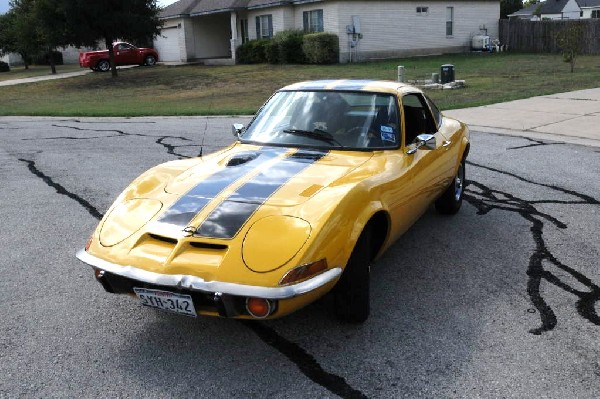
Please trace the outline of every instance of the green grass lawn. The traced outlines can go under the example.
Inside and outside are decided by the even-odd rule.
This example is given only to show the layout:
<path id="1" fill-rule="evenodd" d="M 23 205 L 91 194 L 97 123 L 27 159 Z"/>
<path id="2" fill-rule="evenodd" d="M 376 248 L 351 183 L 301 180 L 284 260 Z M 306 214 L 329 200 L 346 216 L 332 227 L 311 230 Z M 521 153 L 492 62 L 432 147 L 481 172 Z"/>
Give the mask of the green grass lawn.
<path id="1" fill-rule="evenodd" d="M 119 71 L 119 77 L 115 80 L 107 73 L 95 73 L 84 76 L 22 85 L 0 87 L 0 115 L 106 116 L 193 115 L 216 115 L 253 114 L 276 88 L 298 81 L 313 79 L 344 79 L 351 78 L 396 80 L 397 66 L 402 64 L 406 69 L 406 78 L 411 80 L 431 78 L 431 72 L 439 72 L 441 65 L 447 63 L 455 64 L 456 79 L 464 79 L 468 83 L 465 89 L 440 91 L 432 90 L 427 92 L 442 109 L 470 107 L 547 94 L 597 87 L 600 81 L 600 56 L 582 56 L 578 58 L 575 73 L 569 73 L 569 65 L 563 62 L 560 55 L 511 54 L 507 53 L 493 54 L 479 53 L 410 58 L 355 64 L 346 64 L 325 66 L 303 65 L 244 65 L 213 67 L 198 65 L 174 67 L 161 66 L 133 68 Z"/>
<path id="2" fill-rule="evenodd" d="M 10 67 L 10 72 L 6 72 L 0 73 L 0 82 L 3 81 L 17 79 L 27 78 L 40 76 L 51 75 L 51 70 L 50 66 L 46 65 L 32 65 L 27 69 L 23 66 Z M 57 74 L 72 72 L 83 70 L 78 64 L 69 64 L 65 65 L 56 65 Z"/>

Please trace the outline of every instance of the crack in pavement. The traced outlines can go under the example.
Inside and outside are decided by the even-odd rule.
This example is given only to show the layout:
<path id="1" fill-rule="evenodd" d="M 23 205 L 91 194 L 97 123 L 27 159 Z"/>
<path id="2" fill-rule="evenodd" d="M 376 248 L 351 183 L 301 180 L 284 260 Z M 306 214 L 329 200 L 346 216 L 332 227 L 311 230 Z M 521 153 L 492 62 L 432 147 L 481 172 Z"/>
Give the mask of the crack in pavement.
<path id="1" fill-rule="evenodd" d="M 551 200 L 537 201 L 528 201 L 517 197 L 509 193 L 491 188 L 481 183 L 471 180 L 464 196 L 465 200 L 477 208 L 477 215 L 484 215 L 495 209 L 517 213 L 532 224 L 530 230 L 536 247 L 530 257 L 527 272 L 528 277 L 527 290 L 530 300 L 539 313 L 541 323 L 539 327 L 530 329 L 529 332 L 535 335 L 540 335 L 555 328 L 557 324 L 557 316 L 541 293 L 541 285 L 544 280 L 579 298 L 576 303 L 576 309 L 581 317 L 596 325 L 600 326 L 600 318 L 594 306 L 600 299 L 600 287 L 592 282 L 592 280 L 580 272 L 558 260 L 549 249 L 543 237 L 545 220 L 553 224 L 558 228 L 565 229 L 567 225 L 551 215 L 537 209 L 533 204 L 546 203 L 598 205 L 600 202 L 593 197 L 553 185 L 534 182 L 512 173 L 503 171 L 471 162 L 466 162 L 470 165 L 510 176 L 522 181 L 541 186 L 572 195 L 581 199 L 574 201 L 555 201 Z M 579 283 L 585 286 L 589 291 L 577 290 L 543 265 L 548 262 L 575 279 Z M 477 190 L 470 189 L 473 185 Z"/>
<path id="2" fill-rule="evenodd" d="M 198 156 L 202 156 L 202 148 L 203 144 L 197 145 L 174 145 L 163 142 L 167 139 L 173 138 L 173 136 L 163 136 L 156 140 L 155 143 L 161 145 L 167 149 L 168 154 L 176 156 L 180 158 L 192 158 L 192 156 L 189 156 L 175 152 L 175 148 L 186 147 L 200 147 L 200 152 Z M 185 140 L 190 141 L 192 140 L 186 139 L 182 139 Z"/>
<path id="3" fill-rule="evenodd" d="M 113 124 L 118 122 L 110 121 L 102 121 L 98 120 L 90 121 L 84 121 L 76 119 L 67 119 L 63 120 L 58 120 L 61 122 L 69 122 L 85 124 Z M 119 124 L 155 124 L 158 122 L 152 121 L 118 121 Z"/>
<path id="4" fill-rule="evenodd" d="M 137 133 L 129 133 L 116 129 L 90 129 L 73 126 L 52 124 L 53 127 L 74 129 L 80 131 L 107 132 L 118 133 L 113 135 L 101 136 L 75 137 L 76 136 L 60 136 L 40 138 L 24 138 L 20 140 L 25 141 L 50 140 L 85 140 L 132 136 L 136 137 L 153 138 L 158 138 L 154 143 L 161 145 L 166 149 L 168 154 L 176 156 L 180 158 L 192 158 L 189 156 L 175 152 L 175 148 L 188 147 L 196 147 L 200 146 L 200 157 L 202 154 L 204 135 L 200 145 L 191 144 L 181 145 L 174 145 L 163 142 L 168 139 L 173 139 L 191 142 L 192 140 L 186 137 L 180 136 L 173 136 L 169 135 L 161 136 L 148 135 Z M 208 120 L 207 118 L 204 134 L 206 132 L 208 125 Z"/>
<path id="5" fill-rule="evenodd" d="M 263 342 L 277 350 L 297 366 L 302 373 L 312 381 L 323 387 L 329 391 L 345 399 L 368 398 L 363 393 L 353 388 L 346 382 L 344 378 L 332 373 L 325 371 L 315 358 L 299 345 L 288 340 L 271 328 L 265 325 L 254 322 L 241 321 L 241 323 L 254 332 Z M 97 209 L 81 196 L 69 191 L 50 177 L 37 168 L 35 161 L 19 158 L 19 161 L 26 163 L 30 172 L 42 180 L 49 186 L 55 189 L 58 194 L 66 196 L 74 200 L 85 209 L 96 219 L 100 220 L 103 216 Z"/>
<path id="6" fill-rule="evenodd" d="M 295 364 L 304 375 L 311 380 L 334 394 L 346 399 L 363 398 L 367 398 L 366 395 L 350 386 L 343 377 L 325 371 L 315 358 L 304 349 L 297 344 L 290 341 L 280 335 L 273 329 L 259 322 L 247 321 L 240 322 L 250 329 L 264 342 L 277 350 Z"/>
<path id="7" fill-rule="evenodd" d="M 546 142 L 526 137 L 523 137 L 523 139 L 527 140 L 534 143 L 535 144 L 531 144 L 520 146 L 512 147 L 508 147 L 507 150 L 513 150 L 518 149 L 529 148 L 538 146 L 553 145 L 563 145 L 567 143 L 557 142 Z"/>
<path id="8" fill-rule="evenodd" d="M 80 196 L 74 193 L 69 191 L 61 185 L 57 183 L 49 176 L 45 174 L 37 168 L 35 161 L 22 158 L 19 158 L 19 161 L 26 163 L 28 168 L 30 172 L 39 178 L 50 187 L 54 189 L 58 194 L 66 196 L 74 200 L 82 206 L 90 215 L 99 220 L 103 217 L 103 214 L 97 210 L 97 208 Z"/>

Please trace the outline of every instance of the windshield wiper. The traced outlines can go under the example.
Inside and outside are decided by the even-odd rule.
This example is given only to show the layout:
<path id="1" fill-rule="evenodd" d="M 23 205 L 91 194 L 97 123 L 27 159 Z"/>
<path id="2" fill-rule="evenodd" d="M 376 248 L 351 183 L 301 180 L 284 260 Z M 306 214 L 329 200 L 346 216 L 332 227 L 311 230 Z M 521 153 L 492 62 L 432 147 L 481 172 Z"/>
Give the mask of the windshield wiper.
<path id="1" fill-rule="evenodd" d="M 345 147 L 341 143 L 334 138 L 329 132 L 320 129 L 316 129 L 312 131 L 305 130 L 299 129 L 286 129 L 282 132 L 289 134 L 303 136 L 305 136 L 319 140 L 332 144 L 334 144 L 342 148 Z"/>

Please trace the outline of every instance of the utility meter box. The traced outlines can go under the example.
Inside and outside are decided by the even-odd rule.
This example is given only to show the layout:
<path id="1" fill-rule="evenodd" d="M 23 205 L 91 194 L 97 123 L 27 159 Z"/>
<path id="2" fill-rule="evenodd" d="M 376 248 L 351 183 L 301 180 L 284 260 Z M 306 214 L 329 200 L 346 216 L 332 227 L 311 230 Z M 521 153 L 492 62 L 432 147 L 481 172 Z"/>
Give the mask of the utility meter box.
<path id="1" fill-rule="evenodd" d="M 451 82 L 455 81 L 455 72 L 454 65 L 450 64 L 445 64 L 441 66 L 441 69 L 440 78 L 442 84 L 450 83 Z"/>

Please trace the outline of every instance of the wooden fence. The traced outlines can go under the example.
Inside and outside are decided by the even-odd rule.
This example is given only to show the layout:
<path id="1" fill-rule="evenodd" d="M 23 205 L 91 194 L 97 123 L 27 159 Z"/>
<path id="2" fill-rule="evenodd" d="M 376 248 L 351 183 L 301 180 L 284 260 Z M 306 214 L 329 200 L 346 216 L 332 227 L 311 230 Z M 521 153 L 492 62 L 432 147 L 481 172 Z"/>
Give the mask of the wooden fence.
<path id="1" fill-rule="evenodd" d="M 559 53 L 560 49 L 556 42 L 556 34 L 574 24 L 580 24 L 583 28 L 582 43 L 581 54 L 600 54 L 600 19 L 564 20 L 551 20 L 533 21 L 513 19 L 513 20 L 503 19 L 499 21 L 499 39 L 502 45 L 507 45 L 509 51 L 534 53 Z"/>

